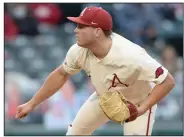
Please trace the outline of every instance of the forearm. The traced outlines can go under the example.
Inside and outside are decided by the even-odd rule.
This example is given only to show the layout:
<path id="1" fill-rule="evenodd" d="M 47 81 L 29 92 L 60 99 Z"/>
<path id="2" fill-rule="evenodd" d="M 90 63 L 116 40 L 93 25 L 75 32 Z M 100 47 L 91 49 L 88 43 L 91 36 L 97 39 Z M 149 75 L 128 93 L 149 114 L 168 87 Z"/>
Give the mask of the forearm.
<path id="1" fill-rule="evenodd" d="M 142 104 L 145 110 L 147 110 L 157 103 L 158 102 L 165 96 L 169 93 L 174 86 L 175 85 L 173 77 L 172 78 L 171 74 L 168 73 L 167 77 L 166 78 L 162 84 L 156 85 L 153 89 L 151 93 L 147 98 Z"/>
<path id="2" fill-rule="evenodd" d="M 64 71 L 60 70 L 64 68 L 58 68 L 52 72 L 47 78 L 42 86 L 32 99 L 28 102 L 31 103 L 33 107 L 35 107 L 48 98 L 58 91 L 65 83 L 67 80 L 69 76 Z"/>

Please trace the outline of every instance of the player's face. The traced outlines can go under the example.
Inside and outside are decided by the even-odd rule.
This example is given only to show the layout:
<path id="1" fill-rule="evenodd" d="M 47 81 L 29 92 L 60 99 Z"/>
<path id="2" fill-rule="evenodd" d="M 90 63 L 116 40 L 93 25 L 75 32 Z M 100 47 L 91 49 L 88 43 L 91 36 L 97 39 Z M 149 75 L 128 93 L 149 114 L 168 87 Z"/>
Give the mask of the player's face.
<path id="1" fill-rule="evenodd" d="M 89 45 L 95 41 L 96 37 L 95 28 L 88 26 L 80 24 L 78 24 L 75 30 L 74 30 L 76 38 L 77 38 L 77 44 L 82 47 L 88 47 L 88 45 Z"/>

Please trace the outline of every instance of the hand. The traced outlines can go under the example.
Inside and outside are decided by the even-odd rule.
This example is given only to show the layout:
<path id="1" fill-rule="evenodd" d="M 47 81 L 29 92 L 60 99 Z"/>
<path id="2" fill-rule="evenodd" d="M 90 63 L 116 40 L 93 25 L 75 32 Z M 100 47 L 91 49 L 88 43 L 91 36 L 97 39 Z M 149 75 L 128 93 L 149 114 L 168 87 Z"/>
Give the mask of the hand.
<path id="1" fill-rule="evenodd" d="M 27 116 L 29 112 L 33 111 L 34 109 L 33 105 L 30 105 L 32 104 L 28 102 L 26 103 L 21 105 L 17 107 L 16 115 L 15 118 L 17 118 L 21 119 Z"/>

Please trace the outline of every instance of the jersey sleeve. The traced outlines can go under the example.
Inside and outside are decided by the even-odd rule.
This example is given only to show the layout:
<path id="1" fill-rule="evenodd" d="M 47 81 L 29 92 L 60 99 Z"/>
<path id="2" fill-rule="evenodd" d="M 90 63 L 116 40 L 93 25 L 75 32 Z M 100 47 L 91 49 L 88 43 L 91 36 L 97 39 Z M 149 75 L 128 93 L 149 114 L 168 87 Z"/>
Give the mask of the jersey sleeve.
<path id="1" fill-rule="evenodd" d="M 78 45 L 73 45 L 68 51 L 64 60 L 63 65 L 64 70 L 68 73 L 72 75 L 73 75 L 80 71 L 81 69 L 80 65 L 79 67 L 79 62 L 78 62 L 80 54 L 80 51 L 78 47 L 76 46 Z"/>
<path id="2" fill-rule="evenodd" d="M 164 81 L 167 76 L 168 72 L 169 71 L 165 68 L 158 62 L 149 55 L 148 55 L 146 51 L 144 49 L 143 53 L 142 53 L 137 57 L 136 58 L 136 62 L 135 62 L 138 66 L 140 71 L 139 80 L 143 80 L 153 82 L 156 84 L 160 84 Z"/>

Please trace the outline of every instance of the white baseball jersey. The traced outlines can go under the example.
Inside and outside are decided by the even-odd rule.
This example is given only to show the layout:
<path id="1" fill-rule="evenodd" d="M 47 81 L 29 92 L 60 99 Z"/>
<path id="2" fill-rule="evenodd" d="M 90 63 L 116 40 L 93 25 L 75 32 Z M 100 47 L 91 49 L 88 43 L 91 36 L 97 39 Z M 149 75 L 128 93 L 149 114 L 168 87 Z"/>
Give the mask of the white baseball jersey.
<path id="1" fill-rule="evenodd" d="M 70 74 L 74 74 L 78 72 L 83 69 L 91 79 L 93 85 L 98 95 L 99 95 L 105 92 L 112 92 L 116 90 L 122 92 L 125 97 L 133 103 L 138 104 L 146 98 L 151 91 L 152 88 L 151 83 L 159 84 L 163 82 L 167 75 L 168 70 L 150 56 L 147 53 L 144 49 L 121 36 L 113 32 L 111 36 L 112 40 L 112 46 L 108 54 L 102 59 L 98 59 L 89 49 L 80 47 L 76 43 L 70 48 L 66 56 L 65 60 L 63 64 L 65 71 Z"/>

